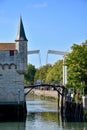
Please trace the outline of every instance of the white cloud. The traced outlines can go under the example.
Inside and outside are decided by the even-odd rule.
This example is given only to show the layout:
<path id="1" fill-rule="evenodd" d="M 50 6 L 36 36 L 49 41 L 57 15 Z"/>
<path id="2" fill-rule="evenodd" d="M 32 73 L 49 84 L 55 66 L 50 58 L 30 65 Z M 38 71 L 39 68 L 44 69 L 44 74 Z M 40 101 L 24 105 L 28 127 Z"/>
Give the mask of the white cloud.
<path id="1" fill-rule="evenodd" d="M 45 8 L 49 5 L 48 4 L 46 1 L 42 3 L 37 3 L 33 4 L 33 7 L 36 8 Z"/>

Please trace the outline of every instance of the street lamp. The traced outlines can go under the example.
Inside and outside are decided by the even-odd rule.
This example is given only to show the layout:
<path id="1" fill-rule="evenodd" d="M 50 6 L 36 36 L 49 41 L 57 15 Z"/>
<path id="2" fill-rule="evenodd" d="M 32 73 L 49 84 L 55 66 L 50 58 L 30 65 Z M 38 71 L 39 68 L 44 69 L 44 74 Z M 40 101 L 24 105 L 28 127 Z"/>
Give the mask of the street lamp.
<path id="1" fill-rule="evenodd" d="M 39 54 L 39 58 L 40 64 L 41 66 L 41 59 L 40 54 L 40 50 L 30 50 L 32 51 L 27 51 L 27 55 L 35 54 Z"/>
<path id="2" fill-rule="evenodd" d="M 49 54 L 62 55 L 63 57 L 63 84 L 64 86 L 67 82 L 67 66 L 64 65 L 64 62 L 66 54 L 68 54 L 68 52 L 64 51 L 60 51 L 52 50 L 48 50 L 46 59 L 46 63 L 47 65 L 48 55 Z"/>

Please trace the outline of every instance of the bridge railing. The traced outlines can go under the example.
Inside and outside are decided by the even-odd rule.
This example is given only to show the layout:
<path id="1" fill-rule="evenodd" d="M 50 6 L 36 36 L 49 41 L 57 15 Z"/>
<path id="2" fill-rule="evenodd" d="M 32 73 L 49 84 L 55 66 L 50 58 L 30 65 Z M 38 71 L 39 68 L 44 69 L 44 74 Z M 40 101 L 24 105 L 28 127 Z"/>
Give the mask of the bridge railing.
<path id="1" fill-rule="evenodd" d="M 64 93 L 62 91 L 61 93 L 59 89 L 60 87 L 63 91 L 65 88 L 66 87 L 58 85 L 46 84 L 38 84 L 40 85 L 37 84 L 35 85 L 28 85 L 24 87 L 24 89 L 29 88 L 30 88 L 29 91 L 28 91 L 24 94 L 26 95 L 35 88 L 42 87 L 46 87 L 46 86 L 54 88 L 61 96 L 64 96 Z"/>

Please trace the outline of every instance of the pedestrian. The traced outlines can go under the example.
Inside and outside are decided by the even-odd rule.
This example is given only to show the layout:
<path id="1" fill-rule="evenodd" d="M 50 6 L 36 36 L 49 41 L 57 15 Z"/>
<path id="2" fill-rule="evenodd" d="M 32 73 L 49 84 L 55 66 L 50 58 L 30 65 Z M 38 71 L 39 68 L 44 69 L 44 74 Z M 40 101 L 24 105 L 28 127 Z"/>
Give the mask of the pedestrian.
<path id="1" fill-rule="evenodd" d="M 76 104 L 82 104 L 82 98 L 80 90 L 78 88 L 76 95 L 75 96 L 75 100 Z"/>

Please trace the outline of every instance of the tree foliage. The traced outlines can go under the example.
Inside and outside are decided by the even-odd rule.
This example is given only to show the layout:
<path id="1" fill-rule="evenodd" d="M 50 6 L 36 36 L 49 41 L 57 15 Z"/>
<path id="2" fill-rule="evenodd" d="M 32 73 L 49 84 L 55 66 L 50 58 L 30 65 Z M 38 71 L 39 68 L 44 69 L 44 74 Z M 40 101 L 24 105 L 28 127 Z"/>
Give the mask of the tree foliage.
<path id="1" fill-rule="evenodd" d="M 41 83 L 45 83 L 46 79 L 46 74 L 47 76 L 48 71 L 52 66 L 50 64 L 46 64 L 48 65 L 45 65 L 38 69 L 35 74 L 34 81 L 35 82 L 39 79 L 43 82 Z"/>
<path id="2" fill-rule="evenodd" d="M 71 46 L 72 51 L 65 56 L 65 64 L 67 67 L 67 72 L 68 84 L 66 85 L 73 86 L 80 86 L 84 84 L 87 86 L 87 48 L 86 44 L 87 46 L 87 41 L 86 41 L 80 45 L 76 44 L 73 44 L 72 48 Z M 62 60 L 58 60 L 53 66 L 49 64 L 43 66 L 37 69 L 33 65 L 29 64 L 28 67 L 27 71 L 24 76 L 25 76 L 25 82 L 29 84 L 35 84 L 38 79 L 42 81 L 42 83 L 52 83 L 50 84 L 62 83 L 63 75 L 63 62 Z"/>
<path id="3" fill-rule="evenodd" d="M 68 82 L 69 84 L 74 86 L 76 85 L 80 85 L 84 83 L 87 84 L 87 46 L 83 46 L 85 45 L 83 44 L 87 45 L 87 41 L 84 43 L 81 44 L 83 45 L 79 45 L 75 44 L 71 47 L 72 51 L 71 53 L 67 54 L 66 59 L 66 64 L 68 67 Z"/>
<path id="4" fill-rule="evenodd" d="M 55 84 L 58 83 L 56 84 L 61 83 L 62 83 L 62 73 L 63 73 L 62 69 L 63 65 L 63 61 L 61 60 L 59 60 L 59 61 L 55 63 L 53 67 L 48 71 L 46 79 L 46 82 Z"/>
<path id="5" fill-rule="evenodd" d="M 33 84 L 34 82 L 34 78 L 36 71 L 36 69 L 34 65 L 30 64 L 29 64 L 27 68 L 27 70 L 24 75 L 25 83 L 28 84 Z"/>
<path id="6" fill-rule="evenodd" d="M 62 83 L 62 75 L 63 71 L 62 73 L 63 68 L 62 70 L 63 65 L 63 61 L 61 60 L 60 60 L 56 62 L 53 66 L 49 64 L 45 65 L 38 69 L 34 68 L 36 67 L 30 64 L 29 63 L 28 68 L 24 76 L 25 78 L 25 83 L 28 84 L 35 84 L 38 79 L 41 80 L 42 83 L 48 83 L 55 84 Z"/>

